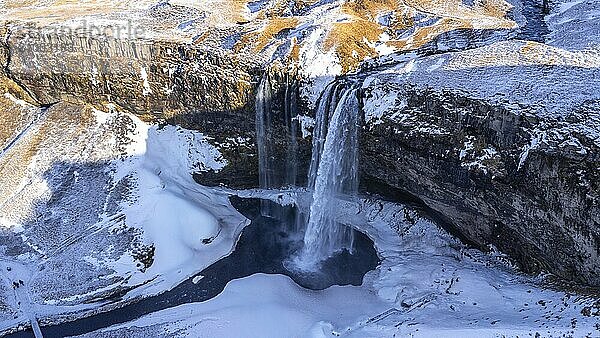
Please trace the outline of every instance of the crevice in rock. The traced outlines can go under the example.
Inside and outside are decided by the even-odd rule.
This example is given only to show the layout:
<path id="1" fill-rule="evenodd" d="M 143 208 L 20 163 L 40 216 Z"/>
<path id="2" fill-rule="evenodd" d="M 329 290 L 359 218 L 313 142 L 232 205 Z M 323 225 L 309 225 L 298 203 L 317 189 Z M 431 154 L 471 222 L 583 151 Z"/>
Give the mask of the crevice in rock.
<path id="1" fill-rule="evenodd" d="M 4 72 L 7 78 L 13 82 L 22 90 L 34 101 L 33 104 L 39 106 L 43 108 L 49 108 L 58 102 L 47 104 L 42 104 L 35 94 L 13 74 L 10 68 L 12 56 L 12 50 L 10 40 L 12 34 L 12 30 L 10 26 L 6 26 L 6 34 L 4 38 L 4 47 L 6 54 L 6 62 L 4 66 Z"/>
<path id="2" fill-rule="evenodd" d="M 528 40 L 543 43 L 545 42 L 547 36 L 550 32 L 544 18 L 549 12 L 550 8 L 547 0 L 524 0 L 522 4 L 522 14 L 525 18 L 526 21 L 524 26 L 519 28 L 520 32 L 516 36 L 517 39 Z"/>

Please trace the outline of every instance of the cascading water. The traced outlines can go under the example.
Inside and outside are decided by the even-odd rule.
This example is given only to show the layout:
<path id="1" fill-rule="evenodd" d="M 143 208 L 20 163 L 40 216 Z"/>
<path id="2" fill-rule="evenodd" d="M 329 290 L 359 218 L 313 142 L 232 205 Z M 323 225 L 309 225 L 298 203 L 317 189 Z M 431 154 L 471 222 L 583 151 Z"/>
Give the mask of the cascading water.
<path id="1" fill-rule="evenodd" d="M 271 87 L 268 74 L 264 74 L 257 91 L 255 106 L 256 114 L 256 133 L 258 153 L 259 163 L 259 187 L 267 189 L 274 187 L 274 169 L 271 142 L 272 135 L 271 130 Z"/>
<path id="2" fill-rule="evenodd" d="M 255 107 L 256 113 L 256 129 L 259 166 L 259 186 L 264 189 L 271 189 L 295 185 L 298 170 L 297 159 L 298 146 L 297 141 L 298 126 L 297 111 L 297 87 L 290 85 L 290 77 L 286 74 L 286 80 L 283 107 L 283 123 L 277 119 L 277 111 L 273 112 L 273 90 L 268 72 L 266 72 L 261 81 L 257 90 Z M 284 142 L 277 142 L 278 135 L 275 130 L 283 127 L 288 136 L 285 163 L 276 160 L 275 144 Z M 272 209 L 270 204 L 263 203 L 261 210 L 262 215 L 274 218 L 284 218 Z"/>
<path id="3" fill-rule="evenodd" d="M 336 84 L 331 84 L 325 91 L 318 106 L 316 123 L 313 135 L 313 151 L 309 173 L 309 187 L 313 193 L 304 239 L 304 246 L 300 255 L 295 262 L 298 267 L 309 270 L 314 268 L 319 262 L 331 256 L 335 252 L 345 249 L 352 251 L 353 233 L 352 229 L 336 222 L 333 217 L 338 206 L 339 199 L 346 195 L 355 195 L 358 188 L 358 114 L 359 106 L 356 88 L 342 89 Z"/>
<path id="4" fill-rule="evenodd" d="M 298 161 L 297 157 L 298 151 L 298 144 L 297 140 L 298 130 L 298 112 L 297 108 L 298 104 L 296 87 L 291 85 L 289 75 L 286 75 L 285 99 L 284 106 L 286 126 L 290 136 L 286 162 L 286 171 L 284 179 L 284 184 L 287 186 L 295 186 L 298 170 Z"/>
<path id="5" fill-rule="evenodd" d="M 308 178 L 308 189 L 313 194 L 308 215 L 299 217 L 295 228 L 304 230 L 303 248 L 293 262 L 294 267 L 304 270 L 315 270 L 318 263 L 345 249 L 352 252 L 354 234 L 352 229 L 335 221 L 334 217 L 339 200 L 345 196 L 356 194 L 358 187 L 358 116 L 359 106 L 356 87 L 347 88 L 346 84 L 335 82 L 326 87 L 317 107 L 315 128 L 313 132 L 313 146 Z M 261 188 L 271 189 L 295 185 L 297 173 L 297 156 L 298 146 L 296 138 L 298 129 L 296 89 L 290 85 L 289 77 L 286 77 L 285 96 L 283 104 L 283 123 L 276 117 L 278 110 L 272 103 L 273 91 L 268 72 L 261 79 L 256 98 L 256 128 L 259 164 L 259 182 Z M 276 161 L 274 144 L 278 135 L 275 131 L 278 126 L 285 129 L 289 137 L 285 162 Z M 286 217 L 274 211 L 271 204 L 265 203 L 261 206 L 261 215 L 282 220 Z"/>

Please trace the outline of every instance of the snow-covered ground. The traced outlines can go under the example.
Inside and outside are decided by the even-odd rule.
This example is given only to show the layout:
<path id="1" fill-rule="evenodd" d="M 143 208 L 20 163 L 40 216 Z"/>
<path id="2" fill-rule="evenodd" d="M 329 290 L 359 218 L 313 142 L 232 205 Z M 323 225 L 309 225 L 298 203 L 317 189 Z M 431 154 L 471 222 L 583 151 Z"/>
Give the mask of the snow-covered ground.
<path id="1" fill-rule="evenodd" d="M 191 172 L 221 169 L 225 164 L 207 136 L 172 126 L 158 127 L 107 107 L 106 112 L 63 104 L 44 110 L 35 108 L 7 93 L 0 93 L 19 110 L 1 117 L 7 130 L 1 137 L 0 172 L 0 331 L 31 320 L 98 309 L 111 294 L 125 292 L 124 300 L 166 291 L 230 252 L 247 220 L 230 206 L 228 194 L 269 197 L 263 192 L 235 192 L 201 187 L 192 180 Z M 221 295 L 207 302 L 188 304 L 152 314 L 130 323 L 95 332 L 89 336 L 157 335 L 220 336 L 425 336 L 600 336 L 600 304 L 596 298 L 542 288 L 539 279 L 519 275 L 499 254 L 488 255 L 467 248 L 433 224 L 400 205 L 374 200 L 344 202 L 338 219 L 370 235 L 382 259 L 381 267 L 367 275 L 361 287 L 334 287 L 321 291 L 309 291 L 296 286 L 288 277 L 261 274 L 230 282 Z M 364 88 L 373 87 L 367 100 L 367 122 L 376 124 L 389 119 L 400 124 L 409 117 L 396 111 L 404 106 L 401 87 L 407 82 L 439 90 L 459 90 L 475 98 L 515 105 L 517 111 L 533 115 L 565 117 L 576 107 L 599 97 L 598 6 L 595 0 L 552 0 L 551 13 L 544 20 L 549 32 L 545 44 L 517 40 L 476 44 L 479 48 L 420 57 L 415 54 L 394 54 L 423 46 L 442 34 L 463 27 L 497 30 L 501 37 L 517 25 L 506 16 L 511 6 L 500 1 L 429 1 L 403 2 L 402 12 L 374 3 L 375 16 L 342 6 L 346 1 L 323 1 L 299 13 L 288 33 L 261 15 L 255 31 L 267 41 L 265 54 L 275 57 L 284 43 L 290 51 L 299 44 L 298 59 L 303 75 L 315 83 L 301 89 L 314 103 L 325 85 L 344 71 L 342 63 L 352 69 L 366 58 L 386 55 L 398 65 L 368 77 Z M 64 26 L 79 25 L 82 17 L 100 28 L 139 19 L 151 26 L 145 38 L 191 41 L 208 27 L 237 27 L 241 21 L 260 17 L 252 8 L 262 3 L 171 1 L 172 5 L 190 6 L 181 18 L 176 8 L 164 11 L 176 17 L 147 18 L 160 10 L 155 1 L 98 1 L 87 5 L 67 3 L 44 15 L 48 1 L 30 1 L 35 7 L 5 9 L 1 0 L 2 17 Z M 572 129 L 582 130 L 594 142 L 598 142 L 598 117 L 594 114 L 580 123 L 551 122 L 558 142 L 548 132 L 535 130 L 520 159 L 523 164 L 530 149 L 549 142 L 582 148 L 579 141 L 570 137 Z M 415 19 L 415 26 L 392 38 L 386 17 L 397 16 Z M 477 157 L 468 141 L 460 152 L 466 166 L 477 165 L 495 155 L 494 148 Z M 139 70 L 145 95 L 153 95 L 145 67 Z M 382 31 L 373 37 L 351 34 L 364 24 L 368 31 Z M 445 133 L 434 125 L 424 124 L 414 132 Z M 194 26 L 203 20 L 206 11 L 210 24 Z M 312 123 L 309 117 L 302 119 L 303 125 Z M 460 19 L 459 27 L 448 23 Z M 294 193 L 283 200 L 294 201 Z M 19 118 L 7 124 L 11 115 Z M 435 48 L 446 50 L 442 43 Z"/>
<path id="2" fill-rule="evenodd" d="M 600 29 L 600 2 L 593 0 L 561 0 L 557 1 L 552 1 L 553 6 L 550 15 L 544 18 L 551 32 L 548 37 L 548 44 L 571 50 L 600 49 L 599 33 Z"/>
<path id="3" fill-rule="evenodd" d="M 202 134 L 171 126 L 148 125 L 137 118 L 108 107 L 106 112 L 84 107 L 61 104 L 33 115 L 27 129 L 6 147 L 0 158 L 0 269 L 1 285 L 0 330 L 9 329 L 34 317 L 45 319 L 68 314 L 73 317 L 102 306 L 112 294 L 125 292 L 124 301 L 168 290 L 231 252 L 247 220 L 230 205 L 227 195 L 198 186 L 192 178 L 193 171 L 218 170 L 225 165 L 218 150 Z M 14 288 L 13 282 L 24 281 L 22 287 Z"/>
<path id="4" fill-rule="evenodd" d="M 230 282 L 220 295 L 206 302 L 186 304 L 154 313 L 131 322 L 90 333 L 85 337 L 146 337 L 150 336 L 187 337 L 326 337 L 337 336 L 360 337 L 492 337 L 554 336 L 591 337 L 600 335 L 599 303 L 591 297 L 552 290 L 541 286 L 541 279 L 520 275 L 501 254 L 485 254 L 466 247 L 431 222 L 418 216 L 414 211 L 397 204 L 371 199 L 358 201 L 340 201 L 340 212 L 337 219 L 364 231 L 373 239 L 383 262 L 379 267 L 366 275 L 362 286 L 334 286 L 322 291 L 312 291 L 301 288 L 286 276 L 259 274 Z M 278 193 L 262 194 L 257 191 L 239 193 L 244 196 L 264 196 L 278 200 Z M 293 193 L 280 200 L 288 202 L 296 199 Z"/>
<path id="5" fill-rule="evenodd" d="M 227 195 L 197 185 L 191 176 L 192 172 L 210 169 L 219 170 L 225 165 L 217 149 L 212 146 L 202 134 L 172 126 L 144 128 L 145 124 L 140 123 L 140 129 L 148 134 L 142 143 L 141 156 L 129 158 L 129 165 L 119 166 L 115 178 L 124 178 L 133 174 L 137 182 L 138 195 L 135 201 L 124 210 L 128 225 L 143 229 L 146 240 L 154 245 L 153 264 L 146 271 L 136 271 L 128 282 L 129 286 L 150 282 L 132 292 L 128 296 L 151 294 L 166 289 L 170 289 L 186 278 L 203 269 L 231 251 L 242 229 L 249 221 L 231 207 Z M 135 271 L 132 264 L 124 271 Z"/>

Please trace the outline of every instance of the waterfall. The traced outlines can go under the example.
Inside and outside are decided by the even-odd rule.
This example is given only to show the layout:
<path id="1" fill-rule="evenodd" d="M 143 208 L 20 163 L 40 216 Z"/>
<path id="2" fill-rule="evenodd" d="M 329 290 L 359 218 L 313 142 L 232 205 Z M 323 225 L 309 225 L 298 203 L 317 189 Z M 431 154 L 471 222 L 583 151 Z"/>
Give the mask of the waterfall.
<path id="1" fill-rule="evenodd" d="M 256 114 L 256 134 L 259 165 L 259 187 L 267 189 L 274 187 L 274 170 L 272 149 L 271 144 L 272 140 L 271 115 L 271 88 L 268 73 L 262 78 L 257 91 L 255 106 Z"/>
<path id="2" fill-rule="evenodd" d="M 305 229 L 303 249 L 295 260 L 295 265 L 302 269 L 312 270 L 319 262 L 344 249 L 352 252 L 353 238 L 353 230 L 335 221 L 333 216 L 339 207 L 339 200 L 345 196 L 356 194 L 358 187 L 358 116 L 359 106 L 356 87 L 347 88 L 346 84 L 336 83 L 327 86 L 318 104 L 313 135 L 313 146 L 308 178 L 308 187 L 312 195 L 309 212 L 297 222 L 296 228 Z M 274 105 L 272 101 L 274 94 L 268 71 L 261 80 L 256 97 L 256 129 L 259 165 L 259 183 L 261 188 L 271 189 L 296 185 L 298 148 L 297 139 L 298 126 L 297 115 L 297 88 L 291 85 L 289 76 L 286 77 L 283 105 Z M 280 215 L 270 208 L 268 203 L 262 203 L 261 208 L 261 215 L 283 220 L 285 215 Z M 280 147 L 283 139 L 287 139 L 287 148 Z M 284 156 L 278 156 L 276 150 L 286 152 Z"/>
<path id="3" fill-rule="evenodd" d="M 255 104 L 256 118 L 256 135 L 259 164 L 259 187 L 265 189 L 275 189 L 284 186 L 295 186 L 298 170 L 297 157 L 298 149 L 297 136 L 298 132 L 297 107 L 297 87 L 291 84 L 290 76 L 286 74 L 283 108 L 283 112 L 274 109 L 273 100 L 273 91 L 268 71 L 262 78 L 257 91 Z M 261 206 L 261 215 L 279 219 L 284 218 L 269 207 L 269 203 L 263 202 Z M 277 140 L 283 137 L 288 139 L 286 148 L 277 148 L 274 146 L 283 144 Z M 285 151 L 285 156 L 278 156 L 277 149 Z M 285 131 L 277 134 L 276 130 Z M 283 113 L 283 124 L 281 114 L 277 113 Z"/>
<path id="4" fill-rule="evenodd" d="M 335 252 L 343 249 L 352 250 L 353 234 L 352 229 L 336 222 L 333 217 L 339 205 L 339 198 L 345 195 L 355 195 L 358 189 L 358 114 L 359 106 L 356 88 L 345 89 L 336 84 L 329 85 L 320 100 L 317 110 L 316 122 L 313 137 L 313 152 L 309 172 L 309 187 L 313 194 L 304 239 L 304 247 L 296 262 L 299 267 L 311 269 L 319 262 L 329 257 Z"/>
<path id="5" fill-rule="evenodd" d="M 286 75 L 285 99 L 284 104 L 286 127 L 290 137 L 289 142 L 286 159 L 286 171 L 284 179 L 284 184 L 287 186 L 295 186 L 298 170 L 298 158 L 297 160 L 298 148 L 297 136 L 298 134 L 298 104 L 296 87 L 291 85 L 289 75 Z"/>
<path id="6" fill-rule="evenodd" d="M 259 187 L 265 189 L 271 189 L 276 187 L 275 176 L 275 167 L 273 149 L 272 107 L 272 91 L 268 73 L 264 74 L 257 90 L 255 105 L 256 115 L 256 131 L 259 178 Z M 262 215 L 268 217 L 277 217 L 274 210 L 269 203 L 265 201 L 261 201 L 260 210 Z"/>

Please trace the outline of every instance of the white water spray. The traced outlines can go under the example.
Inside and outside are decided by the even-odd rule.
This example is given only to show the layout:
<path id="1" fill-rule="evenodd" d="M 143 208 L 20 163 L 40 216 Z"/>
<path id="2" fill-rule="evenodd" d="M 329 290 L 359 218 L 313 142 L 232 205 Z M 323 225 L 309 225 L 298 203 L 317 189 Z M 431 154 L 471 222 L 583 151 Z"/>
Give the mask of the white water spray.
<path id="1" fill-rule="evenodd" d="M 358 186 L 358 113 L 359 107 L 356 88 L 344 89 L 339 99 L 339 86 L 330 84 L 322 97 L 317 110 L 317 117 L 313 139 L 313 152 L 309 174 L 309 187 L 313 192 L 312 201 L 308 218 L 304 240 L 304 248 L 295 263 L 301 268 L 312 269 L 321 261 L 326 259 L 336 252 L 346 249 L 351 251 L 353 242 L 353 230 L 335 221 L 334 216 L 339 205 L 338 200 L 345 196 L 357 194 Z"/>
<path id="2" fill-rule="evenodd" d="M 347 89 L 344 84 L 333 83 L 327 87 L 320 100 L 316 114 L 316 123 L 313 135 L 313 146 L 308 181 L 308 187 L 312 194 L 310 209 L 308 215 L 299 219 L 296 229 L 304 228 L 304 246 L 293 264 L 298 268 L 305 270 L 315 270 L 320 262 L 345 249 L 352 252 L 354 230 L 335 221 L 334 216 L 339 206 L 339 201 L 345 197 L 355 195 L 358 188 L 358 116 L 359 106 L 356 88 Z M 297 169 L 297 141 L 296 111 L 297 100 L 294 89 L 290 87 L 289 80 L 285 88 L 285 99 L 283 103 L 283 119 L 287 133 L 291 136 L 285 157 L 277 161 L 274 147 L 277 127 L 272 104 L 273 92 L 268 74 L 264 75 L 259 85 L 256 98 L 256 128 L 259 164 L 259 182 L 261 188 L 271 189 L 294 185 Z M 262 216 L 284 219 L 272 210 L 266 202 L 261 207 Z"/>

